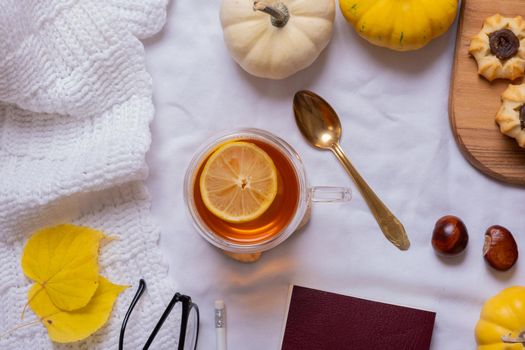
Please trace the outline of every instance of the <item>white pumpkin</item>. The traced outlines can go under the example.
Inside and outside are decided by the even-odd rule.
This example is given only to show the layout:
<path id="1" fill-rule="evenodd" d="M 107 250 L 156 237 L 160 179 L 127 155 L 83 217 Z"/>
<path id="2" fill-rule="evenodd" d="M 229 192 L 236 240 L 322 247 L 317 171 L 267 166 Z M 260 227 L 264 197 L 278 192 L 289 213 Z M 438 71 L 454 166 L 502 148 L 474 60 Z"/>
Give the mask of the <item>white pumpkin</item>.
<path id="1" fill-rule="evenodd" d="M 228 48 L 235 61 L 244 69 L 255 76 L 274 79 L 283 79 L 311 65 L 327 45 L 331 39 L 335 14 L 335 0 L 266 0 L 262 1 L 246 0 L 222 0 L 220 18 L 224 33 L 224 38 Z"/>

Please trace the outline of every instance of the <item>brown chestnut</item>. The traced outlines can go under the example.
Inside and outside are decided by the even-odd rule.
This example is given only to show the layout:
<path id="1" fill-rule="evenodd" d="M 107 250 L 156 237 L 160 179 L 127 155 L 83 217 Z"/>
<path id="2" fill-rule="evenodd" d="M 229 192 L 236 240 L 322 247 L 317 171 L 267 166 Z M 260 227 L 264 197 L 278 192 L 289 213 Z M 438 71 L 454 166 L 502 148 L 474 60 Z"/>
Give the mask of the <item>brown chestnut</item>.
<path id="1" fill-rule="evenodd" d="M 432 240 L 432 245 L 436 252 L 446 256 L 454 256 L 464 251 L 468 243 L 468 232 L 466 227 L 462 220 L 457 217 L 451 215 L 447 215 L 439 219 L 436 223 L 433 231 Z"/>
<path id="2" fill-rule="evenodd" d="M 518 258 L 518 250 L 516 242 L 513 236 L 509 230 L 501 226 L 495 225 L 488 228 L 485 234 L 485 240 L 483 250 L 483 255 L 486 261 L 494 268 L 501 271 L 505 271 L 511 268 L 516 262 Z"/>

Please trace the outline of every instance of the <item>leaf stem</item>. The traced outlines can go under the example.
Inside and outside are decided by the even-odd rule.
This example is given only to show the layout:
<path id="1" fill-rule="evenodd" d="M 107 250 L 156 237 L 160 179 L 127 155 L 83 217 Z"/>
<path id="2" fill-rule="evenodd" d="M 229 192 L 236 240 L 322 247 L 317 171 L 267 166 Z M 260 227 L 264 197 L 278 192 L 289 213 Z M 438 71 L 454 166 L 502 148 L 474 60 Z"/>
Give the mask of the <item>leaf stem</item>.
<path id="1" fill-rule="evenodd" d="M 42 285 L 40 285 L 41 288 L 31 297 L 25 305 L 22 311 L 21 316 L 21 320 L 23 320 L 26 312 L 27 308 L 33 299 L 43 290 L 44 286 Z"/>
<path id="2" fill-rule="evenodd" d="M 109 236 L 105 236 L 101 239 L 100 246 L 102 248 L 109 244 L 113 242 L 113 241 L 120 240 L 120 237 L 115 235 L 107 235 Z"/>
<path id="3" fill-rule="evenodd" d="M 0 334 L 0 338 L 2 338 L 15 331 L 19 329 L 35 325 L 41 322 L 41 320 L 36 320 L 34 321 L 22 324 L 20 324 Z"/>

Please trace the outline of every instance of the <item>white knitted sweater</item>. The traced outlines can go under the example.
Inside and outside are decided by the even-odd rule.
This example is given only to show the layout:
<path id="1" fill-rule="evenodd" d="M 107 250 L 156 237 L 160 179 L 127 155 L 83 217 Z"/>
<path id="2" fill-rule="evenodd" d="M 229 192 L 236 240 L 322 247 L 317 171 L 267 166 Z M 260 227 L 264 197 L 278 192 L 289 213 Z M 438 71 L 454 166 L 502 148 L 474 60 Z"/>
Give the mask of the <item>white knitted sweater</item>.
<path id="1" fill-rule="evenodd" d="M 149 124 L 153 116 L 151 79 L 145 69 L 144 47 L 139 40 L 155 34 L 164 25 L 167 0 L 1 0 L 0 5 L 0 323 L 0 333 L 15 326 L 36 319 L 30 312 L 22 322 L 20 316 L 26 302 L 30 281 L 24 277 L 20 265 L 21 251 L 30 234 L 38 228 L 65 222 L 88 225 L 120 238 L 102 247 L 100 261 L 103 274 L 116 283 L 133 285 L 119 297 L 108 324 L 88 339 L 65 347 L 84 349 L 117 349 L 119 325 L 141 277 L 146 279 L 148 289 L 131 318 L 126 335 L 126 349 L 140 349 L 167 302 L 172 289 L 164 285 L 167 269 L 156 246 L 160 233 L 150 219 L 149 202 L 142 182 L 148 174 L 144 156 L 150 145 Z M 0 349 L 50 349 L 54 347 L 41 324 L 18 330 L 0 338 Z M 160 333 L 154 348 L 174 348 L 175 333 L 173 329 Z"/>

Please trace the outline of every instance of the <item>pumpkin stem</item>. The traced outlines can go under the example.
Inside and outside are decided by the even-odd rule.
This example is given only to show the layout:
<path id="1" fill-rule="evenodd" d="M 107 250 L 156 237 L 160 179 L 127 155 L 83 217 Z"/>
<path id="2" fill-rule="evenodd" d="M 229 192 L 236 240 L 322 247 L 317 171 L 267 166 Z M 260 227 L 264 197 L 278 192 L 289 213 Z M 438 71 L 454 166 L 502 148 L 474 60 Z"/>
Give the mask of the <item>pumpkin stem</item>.
<path id="1" fill-rule="evenodd" d="M 514 338 L 509 335 L 507 336 L 502 336 L 501 340 L 502 340 L 503 343 L 512 344 L 517 344 L 521 343 L 525 348 L 525 331 L 523 332 L 522 332 L 518 335 L 519 336 Z"/>
<path id="2" fill-rule="evenodd" d="M 271 21 L 274 26 L 280 28 L 284 27 L 287 23 L 290 17 L 288 9 L 286 5 L 280 2 L 279 2 L 272 6 L 266 4 L 262 1 L 254 0 L 253 11 L 260 11 L 269 14 L 271 17 Z"/>

